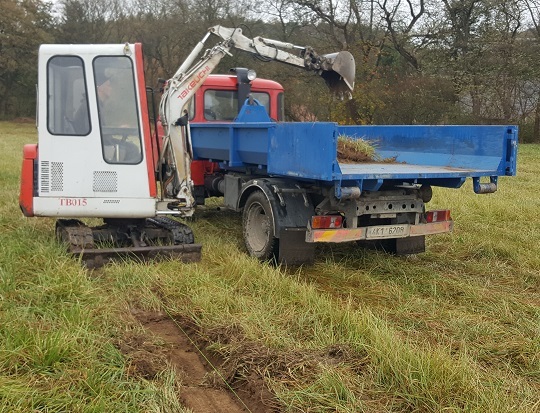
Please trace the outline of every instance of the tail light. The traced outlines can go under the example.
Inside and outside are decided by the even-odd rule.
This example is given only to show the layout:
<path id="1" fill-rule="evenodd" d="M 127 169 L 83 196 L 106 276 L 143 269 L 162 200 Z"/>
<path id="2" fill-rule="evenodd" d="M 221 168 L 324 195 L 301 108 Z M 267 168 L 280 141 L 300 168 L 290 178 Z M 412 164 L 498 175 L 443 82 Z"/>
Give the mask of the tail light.
<path id="1" fill-rule="evenodd" d="M 319 216 L 313 216 L 311 222 L 311 227 L 314 229 L 330 229 L 341 228 L 343 220 L 342 215 L 321 215 Z"/>
<path id="2" fill-rule="evenodd" d="M 451 219 L 450 210 L 432 210 L 434 211 L 429 211 L 425 213 L 426 220 L 428 223 L 437 222 L 450 221 Z"/>

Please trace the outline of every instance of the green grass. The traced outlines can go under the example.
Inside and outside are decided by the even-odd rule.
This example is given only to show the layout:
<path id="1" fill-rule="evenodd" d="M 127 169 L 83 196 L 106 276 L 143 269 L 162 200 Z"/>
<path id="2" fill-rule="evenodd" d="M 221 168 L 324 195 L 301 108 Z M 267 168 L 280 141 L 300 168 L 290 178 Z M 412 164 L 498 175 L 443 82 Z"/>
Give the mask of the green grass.
<path id="1" fill-rule="evenodd" d="M 540 182 L 537 178 L 540 146 L 521 145 L 517 177 L 500 179 L 497 194 L 475 195 L 469 182 L 459 190 L 436 189 L 430 208 L 450 208 L 456 225 L 452 234 L 429 237 L 427 253 L 409 257 L 395 257 L 346 245 L 320 247 L 314 266 L 292 270 L 264 265 L 247 256 L 243 247 L 239 217 L 234 213 L 211 211 L 199 215 L 192 225 L 198 242 L 203 243 L 203 260 L 195 265 L 171 261 L 143 264 L 131 261 L 115 263 L 95 273 L 84 270 L 55 243 L 53 219 L 23 217 L 18 208 L 18 184 L 23 143 L 36 142 L 32 125 L 0 123 L 1 174 L 0 185 L 0 412 L 182 411 L 176 396 L 181 381 L 168 369 L 151 382 L 127 374 L 128 359 L 113 345 L 126 334 L 140 330 L 129 309 L 166 309 L 172 314 L 193 319 L 211 349 L 223 356 L 239 377 L 259 374 L 277 396 L 283 411 L 298 412 L 418 411 L 425 412 L 535 412 L 540 410 L 540 222 Z"/>
<path id="2" fill-rule="evenodd" d="M 376 154 L 376 146 L 373 142 L 365 140 L 361 138 L 356 139 L 343 135 L 339 135 L 337 139 L 338 151 L 338 155 L 347 158 L 357 159 L 361 161 L 379 161 L 381 157 Z"/>

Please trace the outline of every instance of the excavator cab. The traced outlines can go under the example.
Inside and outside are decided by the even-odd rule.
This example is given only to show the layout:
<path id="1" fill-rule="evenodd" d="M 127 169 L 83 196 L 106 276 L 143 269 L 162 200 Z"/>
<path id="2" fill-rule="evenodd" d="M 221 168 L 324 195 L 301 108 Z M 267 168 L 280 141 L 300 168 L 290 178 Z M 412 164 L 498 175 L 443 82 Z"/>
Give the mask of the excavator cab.
<path id="1" fill-rule="evenodd" d="M 117 218 L 144 218 L 156 215 L 156 184 L 154 175 L 142 64 L 142 52 L 139 45 L 121 45 L 42 45 L 39 52 L 38 102 L 38 157 L 35 161 L 34 180 L 25 183 L 32 188 L 26 191 L 25 208 L 29 215 L 44 216 Z"/>

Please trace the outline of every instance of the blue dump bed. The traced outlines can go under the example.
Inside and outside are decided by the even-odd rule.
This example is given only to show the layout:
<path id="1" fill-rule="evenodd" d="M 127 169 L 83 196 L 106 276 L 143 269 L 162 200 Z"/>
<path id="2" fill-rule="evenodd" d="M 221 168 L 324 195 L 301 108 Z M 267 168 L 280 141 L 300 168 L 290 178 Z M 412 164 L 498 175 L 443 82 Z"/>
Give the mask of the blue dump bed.
<path id="1" fill-rule="evenodd" d="M 475 191 L 479 192 L 480 176 L 496 185 L 497 177 L 516 174 L 517 136 L 517 127 L 513 126 L 341 126 L 327 122 L 277 123 L 270 120 L 262 106 L 244 106 L 233 123 L 208 123 L 191 125 L 192 140 L 195 159 L 205 159 L 221 162 L 224 168 L 230 169 L 254 167 L 264 171 L 269 175 L 316 181 L 323 185 L 356 186 L 363 190 L 377 190 L 387 183 L 424 183 L 436 186 L 460 187 L 469 176 L 475 181 Z M 343 163 L 337 160 L 337 139 L 339 135 L 373 141 L 379 158 L 393 158 L 392 162 Z"/>

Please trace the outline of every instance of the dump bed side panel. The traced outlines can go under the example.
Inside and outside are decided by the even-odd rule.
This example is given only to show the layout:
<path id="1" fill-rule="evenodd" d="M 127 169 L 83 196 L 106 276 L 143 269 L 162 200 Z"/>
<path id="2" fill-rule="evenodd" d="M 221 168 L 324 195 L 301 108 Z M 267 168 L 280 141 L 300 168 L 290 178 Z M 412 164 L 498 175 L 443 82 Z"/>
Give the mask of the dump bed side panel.
<path id="1" fill-rule="evenodd" d="M 373 142 L 377 149 L 378 155 L 383 158 L 395 158 L 395 164 L 418 165 L 432 167 L 441 167 L 450 169 L 462 169 L 470 172 L 469 176 L 494 175 L 515 175 L 517 139 L 517 127 L 513 126 L 338 126 L 338 134 L 368 140 Z M 355 169 L 360 172 L 361 167 Z"/>
<path id="2" fill-rule="evenodd" d="M 311 122 L 285 123 L 279 124 L 270 141 L 268 157 L 268 173 L 276 175 L 330 181 L 334 180 L 337 176 L 335 172 L 339 170 L 336 157 L 337 152 L 336 145 L 336 127 L 335 123 Z"/>
<path id="3" fill-rule="evenodd" d="M 336 125 L 332 123 L 274 123 L 235 122 L 231 123 L 213 123 L 191 124 L 192 143 L 195 159 L 207 159 L 223 163 L 225 168 L 256 167 L 260 169 L 266 168 L 268 174 L 326 181 L 332 181 L 335 177 L 334 171 L 339 169 L 336 158 Z"/>

